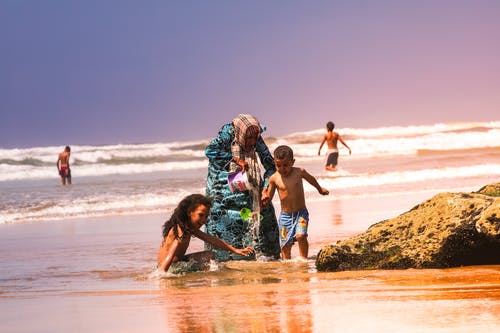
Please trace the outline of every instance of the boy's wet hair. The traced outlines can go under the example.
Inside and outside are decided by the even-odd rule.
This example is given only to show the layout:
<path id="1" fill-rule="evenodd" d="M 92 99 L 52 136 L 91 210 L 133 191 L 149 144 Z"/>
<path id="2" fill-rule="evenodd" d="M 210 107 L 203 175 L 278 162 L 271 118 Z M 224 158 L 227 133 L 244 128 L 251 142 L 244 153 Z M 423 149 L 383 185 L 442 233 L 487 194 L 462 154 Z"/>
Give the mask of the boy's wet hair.
<path id="1" fill-rule="evenodd" d="M 65 151 L 70 152 L 70 148 L 71 147 L 67 146 L 65 147 Z"/>
<path id="2" fill-rule="evenodd" d="M 289 146 L 285 145 L 279 145 L 274 151 L 274 158 L 279 160 L 288 159 L 293 160 L 293 151 Z"/>
<path id="3" fill-rule="evenodd" d="M 333 122 L 329 121 L 326 126 L 329 131 L 332 131 L 333 130 L 335 126 Z"/>

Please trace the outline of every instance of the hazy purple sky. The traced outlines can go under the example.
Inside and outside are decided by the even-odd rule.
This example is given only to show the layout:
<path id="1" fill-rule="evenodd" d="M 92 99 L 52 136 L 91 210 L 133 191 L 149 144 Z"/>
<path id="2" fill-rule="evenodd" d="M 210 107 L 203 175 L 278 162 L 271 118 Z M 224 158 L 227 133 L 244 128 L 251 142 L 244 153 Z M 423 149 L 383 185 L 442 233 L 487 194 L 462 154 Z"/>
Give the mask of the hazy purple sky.
<path id="1" fill-rule="evenodd" d="M 288 133 L 322 128 L 329 119 L 339 127 L 372 127 L 449 122 L 500 120 L 500 1 L 471 0 L 391 1 L 229 1 L 23 0 L 0 0 L 0 147 L 158 142 L 212 138 L 221 126 L 239 113 L 253 113 L 268 127 L 267 135 L 281 136 Z"/>

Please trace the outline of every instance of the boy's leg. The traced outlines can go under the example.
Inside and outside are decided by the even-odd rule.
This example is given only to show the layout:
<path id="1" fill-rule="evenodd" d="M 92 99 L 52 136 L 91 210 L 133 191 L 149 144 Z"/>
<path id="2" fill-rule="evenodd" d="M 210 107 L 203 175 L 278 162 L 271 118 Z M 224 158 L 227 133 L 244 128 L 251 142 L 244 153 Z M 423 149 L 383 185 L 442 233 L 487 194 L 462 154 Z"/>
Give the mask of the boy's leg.
<path id="1" fill-rule="evenodd" d="M 284 260 L 291 259 L 291 250 L 292 246 L 291 244 L 287 244 L 283 246 L 281 250 L 281 258 Z"/>
<path id="2" fill-rule="evenodd" d="M 308 255 L 308 250 L 309 246 L 308 242 L 307 235 L 303 233 L 299 234 L 297 234 L 296 237 L 298 243 L 299 249 L 299 256 L 303 258 L 303 259 L 307 259 Z"/>

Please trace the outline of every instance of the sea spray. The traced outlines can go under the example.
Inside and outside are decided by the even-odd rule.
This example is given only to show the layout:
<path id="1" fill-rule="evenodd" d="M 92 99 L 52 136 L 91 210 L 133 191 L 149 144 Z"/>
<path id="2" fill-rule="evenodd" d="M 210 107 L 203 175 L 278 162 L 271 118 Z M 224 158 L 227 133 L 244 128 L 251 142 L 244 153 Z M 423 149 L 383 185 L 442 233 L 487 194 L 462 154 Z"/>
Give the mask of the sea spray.
<path id="1" fill-rule="evenodd" d="M 260 197 L 258 189 L 254 188 L 251 189 L 252 195 L 252 213 L 249 220 L 249 229 L 253 239 L 255 240 L 258 238 L 259 234 L 261 217 L 260 210 Z"/>
<path id="2" fill-rule="evenodd" d="M 255 159 L 250 159 L 248 167 L 251 175 L 259 175 L 255 177 L 249 177 L 250 186 L 249 190 L 252 196 L 252 201 L 251 214 L 247 217 L 248 227 L 248 233 L 247 235 L 250 240 L 249 245 L 256 250 L 255 251 L 256 260 L 263 256 L 259 251 L 258 243 L 260 235 L 260 223 L 263 217 L 260 212 L 260 172 L 260 168 L 258 164 Z"/>
<path id="3" fill-rule="evenodd" d="M 240 215 L 243 220 L 247 221 L 248 225 L 248 230 L 247 234 L 245 238 L 244 244 L 253 248 L 257 250 L 255 256 L 258 261 L 268 261 L 273 259 L 272 257 L 268 257 L 264 255 L 258 251 L 258 241 L 260 229 L 260 224 L 263 219 L 263 215 L 261 215 L 260 210 L 260 194 L 258 190 L 253 187 L 250 189 L 252 196 L 252 208 L 242 208 L 240 211 Z"/>

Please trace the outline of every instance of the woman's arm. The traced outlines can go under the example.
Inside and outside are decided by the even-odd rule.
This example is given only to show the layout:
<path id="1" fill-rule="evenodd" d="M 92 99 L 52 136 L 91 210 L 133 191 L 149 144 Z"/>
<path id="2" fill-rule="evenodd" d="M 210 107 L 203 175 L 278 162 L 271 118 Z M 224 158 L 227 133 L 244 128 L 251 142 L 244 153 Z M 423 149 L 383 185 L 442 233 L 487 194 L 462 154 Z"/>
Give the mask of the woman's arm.
<path id="1" fill-rule="evenodd" d="M 263 188 L 267 188 L 269 183 L 269 178 L 276 172 L 274 159 L 263 139 L 260 136 L 256 144 L 256 151 L 263 166 L 265 170 L 263 178 L 264 180 Z"/>

